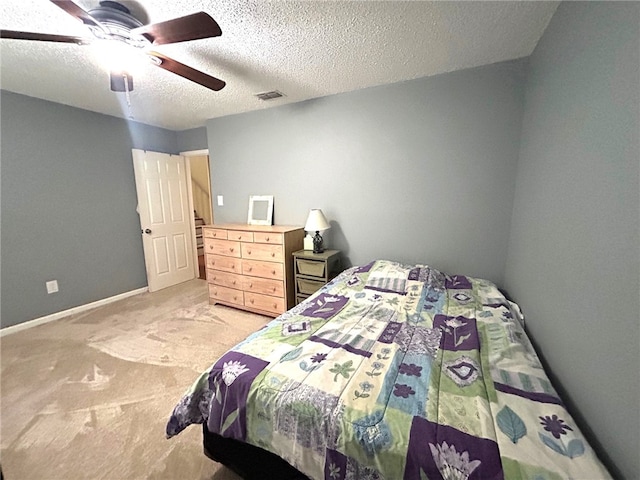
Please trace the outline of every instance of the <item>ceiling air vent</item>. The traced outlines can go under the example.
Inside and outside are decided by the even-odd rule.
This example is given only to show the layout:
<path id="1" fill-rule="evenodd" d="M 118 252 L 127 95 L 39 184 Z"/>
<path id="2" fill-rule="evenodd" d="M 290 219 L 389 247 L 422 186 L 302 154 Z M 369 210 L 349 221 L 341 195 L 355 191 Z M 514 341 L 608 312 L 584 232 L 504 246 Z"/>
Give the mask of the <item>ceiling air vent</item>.
<path id="1" fill-rule="evenodd" d="M 256 94 L 254 95 L 261 100 L 266 101 L 271 100 L 285 96 L 284 95 L 284 94 L 276 90 L 272 90 L 274 91 L 270 91 Z"/>

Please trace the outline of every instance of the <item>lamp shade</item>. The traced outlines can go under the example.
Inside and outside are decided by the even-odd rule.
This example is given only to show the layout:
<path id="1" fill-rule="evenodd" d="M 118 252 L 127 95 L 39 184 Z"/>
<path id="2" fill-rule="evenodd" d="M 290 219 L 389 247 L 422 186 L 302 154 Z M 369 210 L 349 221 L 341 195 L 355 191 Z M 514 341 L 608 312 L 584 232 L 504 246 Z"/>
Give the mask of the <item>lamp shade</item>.
<path id="1" fill-rule="evenodd" d="M 304 229 L 306 231 L 321 231 L 329 229 L 330 225 L 326 218 L 320 209 L 311 209 L 306 222 Z"/>

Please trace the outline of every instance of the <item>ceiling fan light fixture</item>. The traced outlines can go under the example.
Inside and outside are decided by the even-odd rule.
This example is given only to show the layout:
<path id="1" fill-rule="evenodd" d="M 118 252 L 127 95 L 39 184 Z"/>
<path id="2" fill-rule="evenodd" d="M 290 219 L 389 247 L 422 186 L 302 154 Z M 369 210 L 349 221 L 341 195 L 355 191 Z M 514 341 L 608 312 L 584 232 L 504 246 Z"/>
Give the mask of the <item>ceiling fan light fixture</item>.
<path id="1" fill-rule="evenodd" d="M 125 71 L 134 74 L 145 61 L 146 54 L 141 50 L 126 43 L 115 40 L 98 40 L 92 43 L 91 48 L 93 48 L 95 57 L 106 71 Z"/>

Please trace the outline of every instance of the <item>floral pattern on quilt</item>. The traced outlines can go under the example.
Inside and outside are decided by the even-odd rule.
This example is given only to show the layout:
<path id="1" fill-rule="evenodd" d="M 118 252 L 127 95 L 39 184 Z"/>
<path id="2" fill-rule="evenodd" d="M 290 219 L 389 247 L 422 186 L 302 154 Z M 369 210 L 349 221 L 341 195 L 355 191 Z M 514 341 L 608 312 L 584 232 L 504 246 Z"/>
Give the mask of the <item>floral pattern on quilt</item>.
<path id="1" fill-rule="evenodd" d="M 206 423 L 209 431 L 258 446 L 277 454 L 312 479 L 398 479 L 607 478 L 608 474 L 584 438 L 552 386 L 522 326 L 520 308 L 508 301 L 490 281 L 458 275 L 449 276 L 426 265 L 406 265 L 382 260 L 345 271 L 304 302 L 280 316 L 223 355 L 193 385 L 176 406 L 167 424 L 167 437 L 175 435 L 192 423 Z"/>

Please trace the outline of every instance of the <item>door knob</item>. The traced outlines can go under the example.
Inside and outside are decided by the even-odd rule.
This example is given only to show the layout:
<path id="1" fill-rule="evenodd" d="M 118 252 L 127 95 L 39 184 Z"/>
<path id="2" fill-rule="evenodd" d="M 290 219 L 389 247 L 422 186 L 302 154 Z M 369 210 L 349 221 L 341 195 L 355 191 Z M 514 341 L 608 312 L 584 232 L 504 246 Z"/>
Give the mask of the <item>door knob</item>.
<path id="1" fill-rule="evenodd" d="M 147 234 L 151 234 L 152 232 L 148 227 L 146 230 L 145 228 L 145 233 Z"/>

